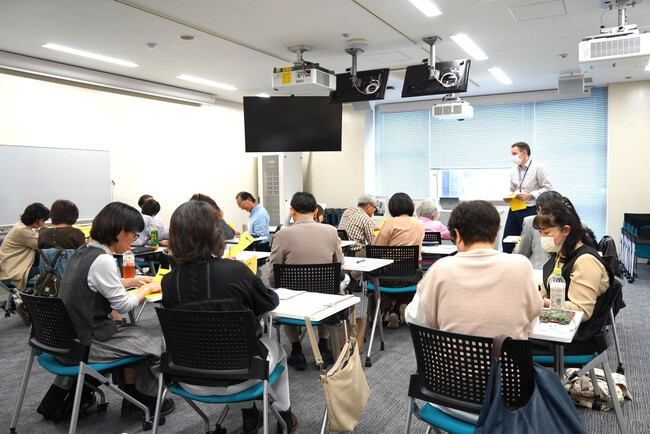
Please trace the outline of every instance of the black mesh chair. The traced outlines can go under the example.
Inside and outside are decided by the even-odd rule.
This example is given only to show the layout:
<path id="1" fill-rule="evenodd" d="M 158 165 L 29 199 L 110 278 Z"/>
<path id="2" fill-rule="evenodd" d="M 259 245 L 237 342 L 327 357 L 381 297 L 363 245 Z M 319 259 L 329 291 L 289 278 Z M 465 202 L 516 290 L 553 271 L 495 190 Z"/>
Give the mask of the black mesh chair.
<path id="1" fill-rule="evenodd" d="M 36 357 L 39 364 L 46 370 L 56 375 L 71 377 L 77 377 L 77 381 L 69 432 L 75 433 L 76 429 L 85 377 L 89 376 L 135 405 L 143 411 L 145 415 L 143 430 L 150 430 L 153 424 L 147 407 L 111 383 L 107 375 L 116 369 L 145 359 L 145 356 L 133 356 L 124 358 L 114 362 L 97 364 L 87 364 L 90 346 L 84 346 L 78 341 L 76 332 L 62 300 L 54 297 L 44 297 L 22 294 L 21 297 L 29 313 L 32 322 L 32 326 L 28 343 L 32 347 L 25 371 L 17 403 L 10 427 L 10 432 L 15 433 L 34 358 Z M 90 383 L 86 382 L 87 386 L 99 393 L 100 399 L 98 406 L 98 411 L 106 411 L 107 405 L 103 392 Z M 66 360 L 65 364 L 58 360 Z M 160 424 L 164 423 L 163 417 Z"/>
<path id="2" fill-rule="evenodd" d="M 441 233 L 439 232 L 425 232 L 424 235 L 423 244 L 428 245 L 437 245 L 441 244 Z"/>
<path id="3" fill-rule="evenodd" d="M 343 241 L 349 241 L 349 237 L 346 230 L 342 229 L 337 229 L 338 237 Z"/>
<path id="4" fill-rule="evenodd" d="M 417 373 L 411 375 L 409 385 L 409 407 L 404 434 L 410 433 L 411 420 L 413 415 L 435 428 L 455 433 L 473 433 L 475 426 L 454 416 L 454 409 L 478 416 L 485 396 L 491 363 L 492 338 L 465 335 L 446 332 L 411 324 L 409 324 L 417 363 Z M 501 355 L 502 395 L 506 407 L 517 408 L 526 404 L 534 392 L 532 345 L 528 340 L 510 340 L 504 342 Z M 416 399 L 427 402 L 421 407 L 417 406 Z M 445 407 L 444 411 L 430 404 Z"/>
<path id="5" fill-rule="evenodd" d="M 382 324 L 379 317 L 379 313 L 382 293 L 394 294 L 415 293 L 417 289 L 417 283 L 422 277 L 422 273 L 419 268 L 419 246 L 379 246 L 367 245 L 366 250 L 367 258 L 392 259 L 394 263 L 367 274 L 371 282 L 366 285 L 366 289 L 374 294 L 375 300 L 375 309 L 371 333 L 365 364 L 368 367 L 372 366 L 371 357 L 371 352 L 376 328 L 379 327 L 380 341 L 380 350 L 384 352 L 385 348 Z M 386 286 L 381 284 L 391 282 L 416 282 L 411 285 L 399 287 Z"/>
<path id="6" fill-rule="evenodd" d="M 263 409 L 264 433 L 268 432 L 268 409 L 270 408 L 286 434 L 286 425 L 275 408 L 269 403 L 276 399 L 273 390 L 269 388 L 280 376 L 284 369 L 284 365 L 278 364 L 270 374 L 268 361 L 260 357 L 256 329 L 256 319 L 251 310 L 226 312 L 212 311 L 190 311 L 171 309 L 165 309 L 157 307 L 156 310 L 166 344 L 166 352 L 162 354 L 159 377 L 158 401 L 156 407 L 156 421 L 159 414 L 162 401 L 167 388 L 173 393 L 182 397 L 204 420 L 206 434 L 226 432 L 221 426 L 228 411 L 228 403 L 263 399 Z M 249 380 L 251 379 L 261 380 L 258 384 L 241 392 L 224 396 L 197 396 L 183 389 L 179 383 L 214 386 L 226 384 L 232 380 Z M 209 418 L 193 401 L 226 405 L 218 419 L 215 430 L 211 432 Z M 157 432 L 158 427 L 154 423 L 153 434 Z"/>

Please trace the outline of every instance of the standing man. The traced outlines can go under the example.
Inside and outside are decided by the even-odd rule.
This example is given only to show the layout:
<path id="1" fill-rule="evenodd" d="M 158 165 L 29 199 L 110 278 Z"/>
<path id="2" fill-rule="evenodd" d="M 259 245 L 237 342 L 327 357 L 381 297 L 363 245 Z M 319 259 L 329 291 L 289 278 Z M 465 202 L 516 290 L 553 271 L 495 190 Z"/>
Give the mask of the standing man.
<path id="1" fill-rule="evenodd" d="M 270 251 L 270 238 L 269 229 L 270 217 L 266 209 L 256 202 L 256 200 L 249 192 L 243 191 L 237 194 L 236 197 L 237 204 L 239 208 L 250 213 L 248 224 L 248 231 L 254 238 L 261 237 L 266 237 L 257 244 L 256 250 L 263 251 Z"/>
<path id="2" fill-rule="evenodd" d="M 503 238 L 513 235 L 517 236 L 521 235 L 524 218 L 536 214 L 536 206 L 535 202 L 538 196 L 543 192 L 552 190 L 552 186 L 549 174 L 545 167 L 540 163 L 531 159 L 531 151 L 529 145 L 524 142 L 517 142 L 511 146 L 512 159 L 515 164 L 510 176 L 510 192 L 518 199 L 526 202 L 526 208 L 516 211 L 510 209 L 507 218 L 504 229 Z M 503 244 L 503 251 L 507 253 L 512 253 L 514 246 L 513 244 Z M 511 199 L 505 199 L 506 203 L 510 203 Z"/>
<path id="3" fill-rule="evenodd" d="M 374 235 L 375 225 L 371 218 L 376 210 L 378 202 L 376 196 L 367 194 L 360 197 L 356 207 L 347 208 L 342 215 L 338 227 L 339 230 L 346 230 L 349 240 L 354 241 L 354 244 L 350 246 L 350 250 L 357 256 L 365 257 L 365 246 L 372 243 L 375 237 Z"/>

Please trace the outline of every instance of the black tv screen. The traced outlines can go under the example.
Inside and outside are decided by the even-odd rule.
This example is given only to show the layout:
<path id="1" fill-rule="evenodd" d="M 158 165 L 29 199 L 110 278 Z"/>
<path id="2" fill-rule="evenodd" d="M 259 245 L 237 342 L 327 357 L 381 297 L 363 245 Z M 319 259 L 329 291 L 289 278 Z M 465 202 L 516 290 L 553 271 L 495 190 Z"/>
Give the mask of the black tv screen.
<path id="1" fill-rule="evenodd" d="M 330 92 L 330 102 L 340 102 L 345 103 L 349 102 L 368 101 L 383 100 L 388 80 L 390 68 L 361 71 L 357 71 L 357 78 L 361 83 L 353 83 L 351 73 L 336 74 L 336 91 Z"/>
<path id="2" fill-rule="evenodd" d="M 245 147 L 246 152 L 298 152 L 321 151 L 341 151 L 342 106 L 340 103 L 328 103 L 329 97 L 295 96 L 286 97 L 279 96 L 266 98 L 260 97 L 244 97 Z"/>
<path id="3" fill-rule="evenodd" d="M 412 65 L 407 67 L 402 92 L 402 97 L 411 97 L 466 92 L 468 85 L 469 75 L 471 60 L 467 59 L 437 62 L 435 67 L 440 73 L 439 77 L 441 81 L 451 83 L 452 74 L 459 76 L 458 80 L 453 86 L 445 87 L 433 78 L 429 78 L 429 68 L 427 63 Z"/>

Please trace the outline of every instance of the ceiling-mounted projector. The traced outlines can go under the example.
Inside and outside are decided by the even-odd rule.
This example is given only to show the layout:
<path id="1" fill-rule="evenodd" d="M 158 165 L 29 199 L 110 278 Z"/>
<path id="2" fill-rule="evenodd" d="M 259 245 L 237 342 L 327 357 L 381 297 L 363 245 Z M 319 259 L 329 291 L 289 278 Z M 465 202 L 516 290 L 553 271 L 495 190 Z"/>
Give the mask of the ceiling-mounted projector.
<path id="1" fill-rule="evenodd" d="M 443 102 L 432 106 L 432 114 L 433 118 L 444 120 L 461 120 L 473 118 L 473 108 L 469 102 L 464 101 L 452 94 L 453 95 L 448 95 L 443 98 Z"/>
<path id="2" fill-rule="evenodd" d="M 296 46 L 288 47 L 288 50 L 297 53 L 297 60 L 292 67 L 274 68 L 272 79 L 272 86 L 274 90 L 290 93 L 295 95 L 316 94 L 336 90 L 336 76 L 334 72 L 321 67 L 316 63 L 307 62 L 302 59 L 302 54 L 306 51 L 310 51 L 310 47 L 301 46 Z"/>

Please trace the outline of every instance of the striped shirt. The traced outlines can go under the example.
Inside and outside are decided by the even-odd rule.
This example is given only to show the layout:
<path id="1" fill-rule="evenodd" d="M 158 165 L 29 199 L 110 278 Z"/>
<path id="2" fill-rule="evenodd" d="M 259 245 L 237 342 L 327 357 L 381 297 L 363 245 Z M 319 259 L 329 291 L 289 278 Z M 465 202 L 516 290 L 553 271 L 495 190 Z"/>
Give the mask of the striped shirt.
<path id="1" fill-rule="evenodd" d="M 353 251 L 358 251 L 367 245 L 372 243 L 375 237 L 374 234 L 374 223 L 370 217 L 359 207 L 352 207 L 345 210 L 338 225 L 338 230 L 346 230 L 347 233 L 350 240 L 356 242 L 349 247 Z"/>

